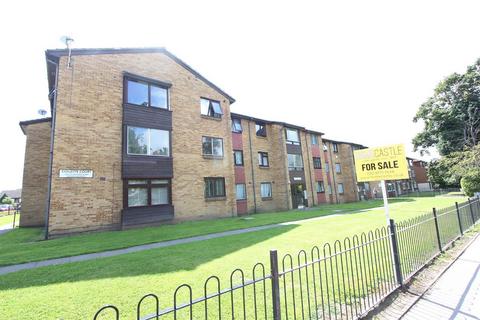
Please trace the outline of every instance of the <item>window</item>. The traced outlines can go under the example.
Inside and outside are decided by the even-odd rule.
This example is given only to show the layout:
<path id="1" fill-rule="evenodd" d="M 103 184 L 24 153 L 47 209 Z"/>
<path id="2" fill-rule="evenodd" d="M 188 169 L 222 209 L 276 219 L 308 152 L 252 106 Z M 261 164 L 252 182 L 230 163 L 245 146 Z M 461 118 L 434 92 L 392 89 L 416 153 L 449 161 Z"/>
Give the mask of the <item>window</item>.
<path id="1" fill-rule="evenodd" d="M 323 181 L 317 181 L 316 184 L 316 191 L 317 193 L 321 193 L 325 192 L 324 185 Z"/>
<path id="2" fill-rule="evenodd" d="M 162 87 L 146 82 L 131 79 L 127 79 L 127 85 L 126 100 L 128 104 L 136 105 L 140 106 L 161 108 L 164 109 L 168 109 L 168 92 L 167 88 Z"/>
<path id="3" fill-rule="evenodd" d="M 265 137 L 267 136 L 266 128 L 266 124 L 262 122 L 256 122 L 255 127 L 256 131 L 256 135 L 258 136 Z"/>
<path id="4" fill-rule="evenodd" d="M 291 144 L 298 145 L 300 144 L 298 130 L 286 128 L 285 130 L 287 143 Z"/>
<path id="5" fill-rule="evenodd" d="M 236 184 L 236 200 L 245 200 L 246 198 L 246 185 L 244 184 Z"/>
<path id="6" fill-rule="evenodd" d="M 243 131 L 241 123 L 241 119 L 232 119 L 232 132 L 237 133 L 241 133 Z"/>
<path id="7" fill-rule="evenodd" d="M 313 157 L 313 163 L 314 169 L 319 169 L 323 168 L 321 166 L 321 158 L 319 157 Z"/>
<path id="8" fill-rule="evenodd" d="M 332 188 L 330 184 L 328 185 L 327 186 L 328 194 L 332 194 Z"/>
<path id="9" fill-rule="evenodd" d="M 223 157 L 223 139 L 219 138 L 207 137 L 202 137 L 202 145 L 203 155 L 221 157 Z"/>
<path id="10" fill-rule="evenodd" d="M 237 166 L 243 166 L 244 164 L 243 155 L 243 151 L 239 150 L 234 150 L 234 165 Z"/>
<path id="11" fill-rule="evenodd" d="M 166 205 L 170 204 L 170 179 L 141 179 L 136 180 L 127 180 L 127 207 L 138 207 L 149 206 Z"/>
<path id="12" fill-rule="evenodd" d="M 221 118 L 223 113 L 220 104 L 220 102 L 204 98 L 201 98 L 200 101 L 201 110 L 201 114 L 210 117 L 217 118 Z"/>
<path id="13" fill-rule="evenodd" d="M 344 188 L 343 183 L 338 183 L 337 187 L 338 191 L 339 194 L 343 194 L 344 192 Z"/>
<path id="14" fill-rule="evenodd" d="M 312 145 L 318 145 L 318 138 L 316 134 L 311 134 L 311 137 Z"/>
<path id="15" fill-rule="evenodd" d="M 271 198 L 272 196 L 272 187 L 271 183 L 261 183 L 261 198 Z"/>
<path id="16" fill-rule="evenodd" d="M 328 151 L 328 147 L 326 143 L 324 141 L 323 145 L 323 149 L 324 151 Z"/>
<path id="17" fill-rule="evenodd" d="M 169 131 L 145 128 L 135 127 L 127 126 L 127 154 L 134 155 L 168 156 L 170 156 L 170 133 Z"/>
<path id="18" fill-rule="evenodd" d="M 264 152 L 258 152 L 258 158 L 259 166 L 262 167 L 269 167 L 269 164 L 268 153 Z"/>
<path id="19" fill-rule="evenodd" d="M 288 166 L 289 170 L 303 170 L 303 160 L 301 155 L 299 154 L 288 154 Z"/>
<path id="20" fill-rule="evenodd" d="M 325 166 L 325 172 L 328 173 L 329 173 L 329 163 L 326 163 Z"/>
<path id="21" fill-rule="evenodd" d="M 341 167 L 340 163 L 336 163 L 335 166 L 335 172 L 337 173 L 341 173 Z"/>
<path id="22" fill-rule="evenodd" d="M 222 176 L 221 178 L 204 178 L 205 182 L 205 198 L 212 198 L 225 197 L 225 180 Z"/>
<path id="23" fill-rule="evenodd" d="M 338 144 L 334 143 L 332 144 L 333 152 L 338 153 Z"/>

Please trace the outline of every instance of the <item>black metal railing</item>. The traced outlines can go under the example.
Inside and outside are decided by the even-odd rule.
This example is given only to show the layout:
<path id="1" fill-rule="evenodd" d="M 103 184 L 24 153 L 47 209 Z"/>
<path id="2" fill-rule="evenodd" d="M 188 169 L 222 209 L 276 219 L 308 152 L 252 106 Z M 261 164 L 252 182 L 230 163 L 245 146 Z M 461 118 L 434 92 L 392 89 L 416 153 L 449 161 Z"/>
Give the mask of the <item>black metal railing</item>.
<path id="1" fill-rule="evenodd" d="M 325 244 L 321 247 L 314 246 L 310 251 L 301 250 L 296 255 L 286 254 L 280 258 L 276 250 L 270 250 L 270 271 L 261 263 L 254 264 L 248 278 L 242 269 L 236 269 L 230 274 L 228 286 L 224 290 L 219 276 L 208 277 L 203 285 L 203 292 L 200 298 L 193 299 L 193 288 L 185 283 L 174 290 L 172 307 L 165 308 L 156 294 L 150 293 L 142 297 L 137 304 L 136 319 L 148 320 L 153 319 L 332 319 L 357 319 L 367 314 L 389 295 L 407 282 L 421 269 L 479 221 L 480 217 L 480 202 L 477 198 L 451 207 L 441 209 L 398 223 L 391 220 L 388 226 L 333 242 Z M 112 305 L 107 305 L 97 311 L 93 319 L 121 319 L 120 309 Z"/>

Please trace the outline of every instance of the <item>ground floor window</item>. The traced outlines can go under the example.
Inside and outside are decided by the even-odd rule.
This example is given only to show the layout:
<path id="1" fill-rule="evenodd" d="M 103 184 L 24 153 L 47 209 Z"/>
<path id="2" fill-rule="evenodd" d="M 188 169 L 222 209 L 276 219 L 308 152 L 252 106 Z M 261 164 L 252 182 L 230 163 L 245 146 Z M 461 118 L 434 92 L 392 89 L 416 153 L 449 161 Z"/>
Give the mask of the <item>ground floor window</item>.
<path id="1" fill-rule="evenodd" d="M 224 197 L 226 196 L 225 189 L 225 179 L 222 177 L 206 177 L 208 178 L 204 178 L 205 182 L 205 198 L 211 198 Z"/>
<path id="2" fill-rule="evenodd" d="M 337 189 L 338 187 L 338 192 L 339 194 L 343 194 L 344 192 L 344 187 L 343 183 L 339 183 Z"/>
<path id="3" fill-rule="evenodd" d="M 246 185 L 244 184 L 236 184 L 236 200 L 245 200 L 246 198 Z"/>
<path id="4" fill-rule="evenodd" d="M 127 207 L 139 207 L 148 206 L 167 205 L 171 203 L 170 191 L 171 187 L 170 179 L 131 179 L 126 181 L 127 187 Z"/>
<path id="5" fill-rule="evenodd" d="M 261 197 L 264 198 L 271 198 L 272 196 L 272 187 L 271 183 L 261 183 Z"/>
<path id="6" fill-rule="evenodd" d="M 325 192 L 324 184 L 323 181 L 317 181 L 316 184 L 316 191 L 317 193 L 321 193 Z"/>

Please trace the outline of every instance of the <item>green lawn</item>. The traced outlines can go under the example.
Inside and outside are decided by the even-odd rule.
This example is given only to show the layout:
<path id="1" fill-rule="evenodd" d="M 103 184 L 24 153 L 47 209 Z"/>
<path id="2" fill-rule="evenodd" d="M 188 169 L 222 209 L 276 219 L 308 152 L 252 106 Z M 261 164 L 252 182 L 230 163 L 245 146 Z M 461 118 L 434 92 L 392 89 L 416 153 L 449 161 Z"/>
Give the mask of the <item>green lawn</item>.
<path id="1" fill-rule="evenodd" d="M 230 272 L 238 267 L 244 269 L 246 278 L 252 279 L 251 267 L 257 262 L 264 262 L 268 268 L 269 250 L 274 248 L 279 250 L 279 256 L 289 253 L 295 254 L 302 249 L 308 250 L 313 246 L 371 229 L 386 224 L 382 208 L 374 208 L 323 219 L 287 225 L 272 229 L 239 235 L 135 253 L 115 257 L 19 272 L 0 277 L 0 318 L 73 319 L 88 319 L 101 306 L 108 303 L 118 305 L 122 313 L 122 319 L 134 319 L 134 311 L 139 298 L 150 291 L 160 296 L 162 308 L 171 306 L 173 302 L 173 292 L 177 286 L 183 283 L 191 284 L 193 289 L 193 299 L 203 294 L 203 283 L 212 273 L 220 277 L 222 288 L 228 288 Z M 449 197 L 423 198 L 406 199 L 391 204 L 391 214 L 393 219 L 402 220 L 430 211 L 431 206 L 444 207 L 465 199 Z M 193 234 L 194 225 L 199 224 L 204 232 L 230 227 L 229 221 L 238 228 L 239 220 L 248 224 L 263 219 L 272 223 L 274 219 L 271 215 L 257 215 L 254 220 L 223 219 L 218 221 L 211 221 L 206 224 L 196 223 L 164 227 L 171 232 L 170 236 L 175 236 L 174 228 L 189 230 Z M 118 233 L 105 233 L 95 235 L 76 237 L 80 243 L 72 242 L 77 248 L 83 243 L 91 246 L 89 237 L 96 239 L 108 239 L 107 234 L 114 235 Z M 299 213 L 295 212 L 278 214 L 286 219 L 292 215 L 297 218 L 301 215 L 315 215 L 313 211 Z M 23 240 L 15 234 L 18 248 L 32 239 L 32 235 L 24 234 Z M 61 248 L 74 238 L 58 239 Z M 155 238 L 152 230 L 161 228 L 153 228 L 144 231 Z M 370 206 L 377 203 L 354 204 L 356 205 Z M 329 213 L 318 210 L 316 216 Z M 141 230 L 128 231 L 141 235 Z M 184 302 L 185 293 L 178 297 Z M 125 236 L 129 238 L 135 235 L 131 233 Z M 180 314 L 178 318 L 183 319 L 185 315 Z M 209 229 L 206 225 L 217 226 Z M 14 248 L 7 248 L 11 253 Z M 338 207 L 330 207 L 330 211 Z M 30 249 L 34 254 L 36 249 Z"/>
<path id="2" fill-rule="evenodd" d="M 12 225 L 13 224 L 13 220 L 14 216 L 13 214 L 9 215 L 0 216 L 0 226 L 8 225 Z M 18 226 L 18 222 L 20 218 L 20 214 L 17 214 L 15 218 L 16 220 L 16 226 Z"/>
<path id="3" fill-rule="evenodd" d="M 123 248 L 150 243 L 225 231 L 305 219 L 354 210 L 367 209 L 382 206 L 384 201 L 378 200 L 369 201 L 335 205 L 327 205 L 304 211 L 293 211 L 277 213 L 266 213 L 249 216 L 249 219 L 241 218 L 227 218 L 205 221 L 184 222 L 176 225 L 168 225 L 122 231 L 111 231 L 87 234 L 61 238 L 46 241 L 42 240 L 42 229 L 36 228 L 20 228 L 0 236 L 0 266 L 56 258 Z M 425 202 L 418 202 L 418 206 L 423 205 L 418 210 L 428 210 L 430 205 Z M 414 201 L 408 198 L 406 199 L 392 199 L 392 203 Z M 444 202 L 451 203 L 451 199 Z"/>

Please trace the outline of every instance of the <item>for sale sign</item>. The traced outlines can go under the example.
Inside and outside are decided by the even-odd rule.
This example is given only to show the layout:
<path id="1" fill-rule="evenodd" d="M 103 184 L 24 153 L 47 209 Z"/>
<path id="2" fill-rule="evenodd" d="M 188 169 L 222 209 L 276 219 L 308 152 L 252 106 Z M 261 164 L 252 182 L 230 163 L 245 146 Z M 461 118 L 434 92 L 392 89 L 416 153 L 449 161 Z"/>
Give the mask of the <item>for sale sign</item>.
<path id="1" fill-rule="evenodd" d="M 386 180 L 407 179 L 409 178 L 407 160 L 404 146 L 400 144 L 357 150 L 354 151 L 355 166 L 358 181 L 362 182 Z"/>

